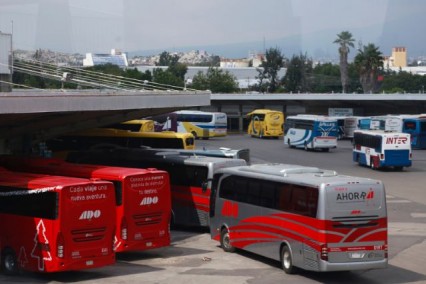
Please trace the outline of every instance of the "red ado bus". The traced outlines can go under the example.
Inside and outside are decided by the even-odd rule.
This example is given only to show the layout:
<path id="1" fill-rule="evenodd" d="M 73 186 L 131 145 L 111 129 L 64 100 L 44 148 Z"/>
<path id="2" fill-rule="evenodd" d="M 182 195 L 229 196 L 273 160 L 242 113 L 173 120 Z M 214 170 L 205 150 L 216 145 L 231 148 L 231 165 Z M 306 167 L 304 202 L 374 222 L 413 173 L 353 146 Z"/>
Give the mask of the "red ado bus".
<path id="1" fill-rule="evenodd" d="M 169 176 L 167 172 L 153 168 L 144 169 L 69 163 L 59 159 L 35 158 L 28 158 L 9 156 L 3 156 L 0 160 L 3 165 L 9 169 L 36 173 L 69 176 L 85 178 L 97 178 L 110 181 L 115 185 L 116 209 L 116 224 L 117 228 L 114 247 L 116 252 L 143 250 L 162 247 L 170 245 L 170 236 L 169 227 L 171 211 L 171 200 Z"/>
<path id="2" fill-rule="evenodd" d="M 246 161 L 241 159 L 235 159 L 211 157 L 199 156 L 191 156 L 179 155 L 173 152 L 156 149 L 116 148 L 118 149 L 105 149 L 86 151 L 70 152 L 67 157 L 68 161 L 74 163 L 83 163 L 98 164 L 138 168 L 153 167 L 167 171 L 170 175 L 170 179 L 172 200 L 172 222 L 174 225 L 195 226 L 203 226 L 207 227 L 209 224 L 209 213 L 211 181 L 215 172 L 221 168 L 246 165 Z"/>
<path id="3" fill-rule="evenodd" d="M 113 264 L 115 260 L 115 254 L 113 250 L 113 243 L 115 232 L 115 224 L 109 221 L 115 219 L 113 183 L 106 181 L 23 173 L 0 169 L 0 233 L 1 267 L 4 273 L 13 274 L 22 269 L 37 272 L 53 272 L 93 268 Z"/>

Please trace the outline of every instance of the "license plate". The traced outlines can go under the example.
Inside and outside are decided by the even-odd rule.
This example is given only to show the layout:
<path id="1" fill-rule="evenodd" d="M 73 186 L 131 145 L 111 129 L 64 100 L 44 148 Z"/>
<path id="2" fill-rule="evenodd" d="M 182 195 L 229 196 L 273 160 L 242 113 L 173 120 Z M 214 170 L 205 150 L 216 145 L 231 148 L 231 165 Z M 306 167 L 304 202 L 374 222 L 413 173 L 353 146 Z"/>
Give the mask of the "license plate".
<path id="1" fill-rule="evenodd" d="M 86 263 L 87 266 L 91 266 L 95 263 L 94 262 L 93 260 L 90 260 L 86 261 Z"/>
<path id="2" fill-rule="evenodd" d="M 354 253 L 349 253 L 349 257 L 355 259 L 359 259 L 364 257 L 365 253 L 353 252 Z"/>

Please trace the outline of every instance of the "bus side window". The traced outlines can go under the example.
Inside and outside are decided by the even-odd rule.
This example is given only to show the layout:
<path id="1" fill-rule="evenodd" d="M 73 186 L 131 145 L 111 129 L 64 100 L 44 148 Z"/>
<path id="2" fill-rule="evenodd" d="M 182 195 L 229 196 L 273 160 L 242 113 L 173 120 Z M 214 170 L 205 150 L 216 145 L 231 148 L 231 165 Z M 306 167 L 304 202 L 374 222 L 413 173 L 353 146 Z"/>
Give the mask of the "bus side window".
<path id="1" fill-rule="evenodd" d="M 278 200 L 277 209 L 283 211 L 289 211 L 290 206 L 291 194 L 292 185 L 286 184 L 280 184 L 278 190 L 277 194 L 278 194 L 277 198 Z"/>
<path id="2" fill-rule="evenodd" d="M 234 182 L 232 178 L 230 177 L 225 177 L 221 182 L 219 197 L 224 199 L 235 200 L 233 188 L 234 188 Z"/>
<path id="3" fill-rule="evenodd" d="M 246 203 L 247 201 L 247 193 L 246 195 L 247 189 L 247 181 L 243 178 L 240 177 L 236 178 L 234 185 L 234 193 L 235 199 L 233 200 Z"/>
<path id="4" fill-rule="evenodd" d="M 259 181 L 252 179 L 248 181 L 247 199 L 247 203 L 258 206 L 260 205 L 260 196 L 261 184 Z"/>
<path id="5" fill-rule="evenodd" d="M 276 199 L 275 198 L 275 187 L 274 183 L 268 182 L 264 182 L 262 185 L 262 189 L 261 196 L 260 205 L 269 208 L 275 208 Z"/>

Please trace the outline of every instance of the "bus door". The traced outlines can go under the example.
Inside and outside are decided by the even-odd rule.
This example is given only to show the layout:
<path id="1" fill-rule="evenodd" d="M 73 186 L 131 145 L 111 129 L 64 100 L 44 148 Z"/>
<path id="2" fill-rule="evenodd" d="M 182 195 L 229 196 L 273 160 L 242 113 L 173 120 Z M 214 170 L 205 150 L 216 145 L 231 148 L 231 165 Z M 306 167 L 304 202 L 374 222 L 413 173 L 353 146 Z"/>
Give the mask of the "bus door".
<path id="1" fill-rule="evenodd" d="M 79 260 L 86 259 L 86 264 L 87 268 L 99 266 L 93 256 L 101 255 L 106 256 L 110 255 L 112 259 L 114 258 L 113 245 L 116 230 L 114 221 L 116 217 L 115 204 L 115 193 L 112 183 L 108 182 L 96 182 L 93 184 L 67 187 L 63 192 L 62 204 L 60 204 L 60 211 L 61 227 L 57 239 L 57 243 L 58 251 L 62 249 L 62 253 L 64 258 Z"/>

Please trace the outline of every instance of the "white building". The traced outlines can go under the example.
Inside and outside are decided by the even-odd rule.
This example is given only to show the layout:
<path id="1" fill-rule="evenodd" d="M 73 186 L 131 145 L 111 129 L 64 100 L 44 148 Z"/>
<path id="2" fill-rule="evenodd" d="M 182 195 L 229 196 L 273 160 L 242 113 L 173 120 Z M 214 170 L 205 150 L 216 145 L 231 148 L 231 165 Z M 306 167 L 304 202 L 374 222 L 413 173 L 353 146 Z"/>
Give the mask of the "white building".
<path id="1" fill-rule="evenodd" d="M 110 54 L 102 54 L 90 53 L 86 53 L 86 57 L 83 61 L 83 66 L 90 66 L 101 65 L 110 63 L 111 64 L 117 65 L 120 67 L 128 67 L 128 61 L 126 53 L 122 53 L 121 51 L 114 49 L 112 49 Z"/>

